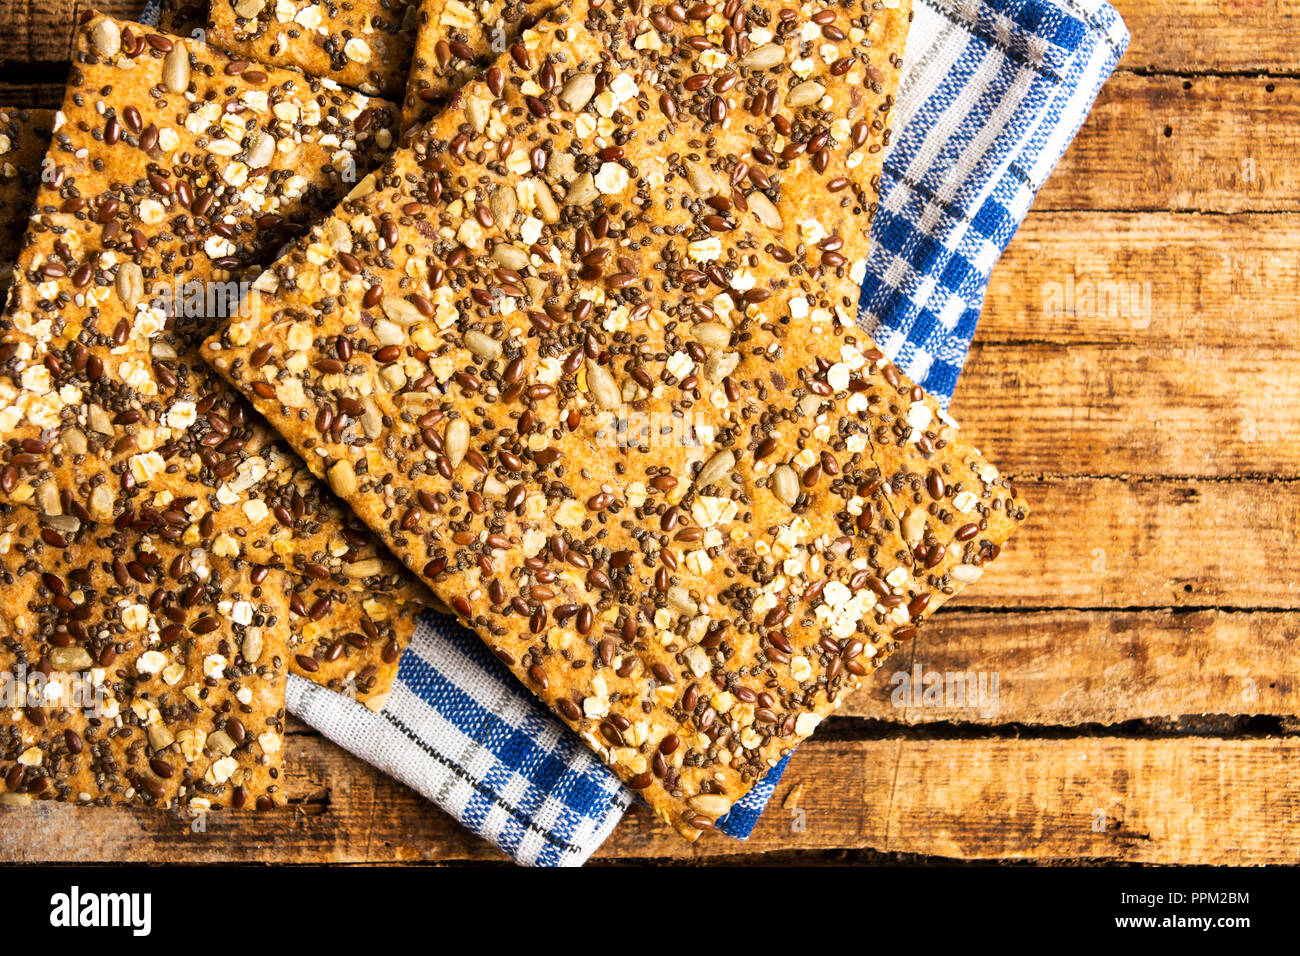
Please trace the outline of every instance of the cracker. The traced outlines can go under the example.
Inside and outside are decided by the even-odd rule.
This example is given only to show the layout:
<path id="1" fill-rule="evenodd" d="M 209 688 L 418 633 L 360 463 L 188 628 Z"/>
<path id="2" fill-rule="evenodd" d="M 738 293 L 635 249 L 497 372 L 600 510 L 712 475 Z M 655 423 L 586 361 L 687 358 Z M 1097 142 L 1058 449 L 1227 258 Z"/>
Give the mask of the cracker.
<path id="1" fill-rule="evenodd" d="M 416 584 L 235 392 L 198 359 L 194 348 L 213 320 L 208 308 L 130 309 L 118 291 L 124 269 L 136 269 L 141 282 L 158 280 L 179 304 L 191 286 L 205 292 L 254 273 L 276 248 L 350 188 L 347 172 L 370 163 L 389 143 L 390 106 L 289 71 L 246 68 L 201 45 L 100 17 L 88 20 L 79 31 L 74 72 L 48 158 L 55 180 L 41 185 L 11 304 L 0 322 L 2 364 L 0 498 L 39 510 L 52 521 L 111 522 L 170 541 L 312 578 L 390 606 L 383 619 L 399 618 L 401 602 L 423 599 Z M 166 72 L 182 44 L 189 50 L 186 94 L 168 93 Z M 381 693 L 393 670 L 377 648 L 363 665 L 381 671 L 367 693 Z M 267 174 L 245 174 L 250 153 L 261 149 Z M 293 146 L 268 150 L 258 144 L 270 138 Z M 358 626 L 349 612 L 344 633 Z"/>
<path id="2" fill-rule="evenodd" d="M 11 108 L 0 108 L 0 302 L 5 298 L 13 263 L 16 258 L 40 175 L 40 164 L 48 146 L 54 115 L 52 110 Z"/>
<path id="3" fill-rule="evenodd" d="M 518 40 L 523 30 L 533 25 L 556 5 L 551 0 L 420 0 L 415 41 L 403 105 L 402 126 L 406 131 L 432 119 L 454 93 L 470 80 L 480 78 L 495 58 Z"/>
<path id="4" fill-rule="evenodd" d="M 382 706 L 397 675 L 401 655 L 410 642 L 421 612 L 433 602 L 422 583 L 407 579 L 401 587 L 387 591 L 377 591 L 308 578 L 297 577 L 289 594 L 291 634 L 289 638 L 289 665 L 292 672 L 377 710 Z"/>
<path id="5" fill-rule="evenodd" d="M 801 740 L 936 607 L 993 557 L 1024 511 L 1023 503 L 853 323 L 910 11 L 876 3 L 798 9 L 734 2 L 660 14 L 615 3 L 563 7 L 496 62 L 493 83 L 476 82 L 255 284 L 264 309 L 209 340 L 204 356 L 244 391 L 305 459 L 495 652 L 681 834 L 696 838 Z M 314 428 L 321 411 L 365 398 L 380 406 L 383 431 Z M 917 500 L 913 479 L 923 463 L 947 476 L 932 501 Z M 976 498 L 965 512 L 951 502 L 958 489 Z"/>
<path id="6" fill-rule="evenodd" d="M 0 574 L 7 598 L 0 612 L 0 669 L 7 697 L 0 712 L 0 802 L 14 805 L 44 799 L 99 805 L 129 803 L 196 810 L 238 808 L 268 809 L 283 802 L 281 777 L 289 608 L 280 573 L 222 559 L 198 549 L 179 548 L 130 530 L 82 524 L 75 532 L 53 529 L 30 509 L 9 509 L 0 521 Z"/>
<path id="7" fill-rule="evenodd" d="M 326 77 L 348 87 L 393 98 L 400 97 L 407 77 L 414 35 L 415 5 L 409 0 L 351 0 L 344 2 L 304 0 L 211 0 L 209 11 L 209 42 L 260 63 L 301 70 L 311 76 Z"/>

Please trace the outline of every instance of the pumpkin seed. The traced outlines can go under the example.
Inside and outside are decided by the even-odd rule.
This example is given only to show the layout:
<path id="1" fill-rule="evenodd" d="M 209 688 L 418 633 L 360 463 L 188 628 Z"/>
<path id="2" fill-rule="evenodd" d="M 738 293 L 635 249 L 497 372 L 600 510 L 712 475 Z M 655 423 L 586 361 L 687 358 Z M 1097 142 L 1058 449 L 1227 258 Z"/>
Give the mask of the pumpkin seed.
<path id="1" fill-rule="evenodd" d="M 503 267 L 517 271 L 527 268 L 529 264 L 529 258 L 527 253 L 512 245 L 501 243 L 496 246 L 493 251 L 493 257 Z"/>
<path id="2" fill-rule="evenodd" d="M 373 325 L 373 330 L 379 343 L 383 346 L 402 345 L 406 340 L 406 333 L 402 327 L 386 318 L 381 317 L 376 319 Z"/>
<path id="3" fill-rule="evenodd" d="M 65 454 L 78 455 L 83 454 L 87 451 L 88 445 L 86 436 L 79 428 L 71 427 L 62 432 L 61 437 Z"/>
<path id="4" fill-rule="evenodd" d="M 249 150 L 246 164 L 252 169 L 260 169 L 268 166 L 274 157 L 275 149 L 275 138 L 264 131 L 259 134 Z"/>
<path id="5" fill-rule="evenodd" d="M 92 490 L 87 506 L 87 510 L 94 521 L 104 522 L 111 520 L 114 516 L 115 499 L 111 490 L 107 484 L 100 484 Z"/>
<path id="6" fill-rule="evenodd" d="M 590 173 L 583 173 L 575 179 L 566 194 L 565 205 L 585 206 L 591 203 L 600 196 L 599 192 Z"/>
<path id="7" fill-rule="evenodd" d="M 709 354 L 704 365 L 704 373 L 707 379 L 714 382 L 720 382 L 734 371 L 739 364 L 740 356 L 738 352 L 724 351 L 714 351 Z"/>
<path id="8" fill-rule="evenodd" d="M 702 198 L 710 198 L 722 192 L 722 187 L 712 170 L 703 164 L 690 160 L 685 160 L 684 165 L 686 172 L 686 177 L 694 192 Z"/>
<path id="9" fill-rule="evenodd" d="M 680 613 L 686 615 L 695 615 L 698 611 L 698 605 L 690 596 L 689 592 L 683 585 L 671 585 L 665 595 L 668 603 Z"/>
<path id="10" fill-rule="evenodd" d="M 513 222 L 518 206 L 515 190 L 508 186 L 495 188 L 490 197 L 489 205 L 496 220 L 503 228 L 508 228 Z"/>

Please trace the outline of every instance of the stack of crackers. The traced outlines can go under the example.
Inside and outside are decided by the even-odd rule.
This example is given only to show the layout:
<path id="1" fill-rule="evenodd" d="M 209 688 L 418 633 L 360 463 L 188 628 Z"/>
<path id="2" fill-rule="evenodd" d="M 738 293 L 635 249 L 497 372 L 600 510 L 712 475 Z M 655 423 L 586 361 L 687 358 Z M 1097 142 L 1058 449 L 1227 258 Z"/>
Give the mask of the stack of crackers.
<path id="1" fill-rule="evenodd" d="M 59 114 L 0 112 L 16 168 L 35 171 L 42 127 L 52 136 L 19 246 L 0 330 L 0 554 L 13 596 L 0 614 L 0 662 L 58 679 L 86 675 L 108 706 L 88 711 L 54 701 L 0 711 L 0 786 L 9 799 L 225 807 L 276 805 L 286 671 L 378 703 L 420 607 L 441 601 L 668 822 L 690 840 L 706 830 L 956 592 L 979 577 L 1026 513 L 1022 500 L 931 397 L 905 377 L 854 322 L 911 10 L 905 0 L 530 3 L 358 0 L 339 12 L 308 0 L 211 0 L 204 46 L 189 32 L 194 6 L 175 11 L 173 36 L 91 14 L 80 24 L 70 85 Z M 23 175 L 0 203 L 23 204 Z"/>

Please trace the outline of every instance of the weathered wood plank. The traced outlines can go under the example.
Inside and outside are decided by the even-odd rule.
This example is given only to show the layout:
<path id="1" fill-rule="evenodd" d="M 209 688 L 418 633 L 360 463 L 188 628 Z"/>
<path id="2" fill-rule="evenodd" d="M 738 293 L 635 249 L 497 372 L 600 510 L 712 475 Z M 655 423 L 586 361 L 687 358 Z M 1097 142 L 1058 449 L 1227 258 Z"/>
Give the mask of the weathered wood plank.
<path id="1" fill-rule="evenodd" d="M 1210 71 L 1296 73 L 1296 38 L 1300 28 L 1300 13 L 1293 0 L 1114 0 L 1133 37 L 1121 65 L 1130 69 L 1146 68 L 1182 72 Z"/>
<path id="2" fill-rule="evenodd" d="M 599 852 L 599 859 L 703 859 L 794 849 L 865 848 L 967 859 L 1104 859 L 1131 862 L 1278 863 L 1300 861 L 1293 835 L 1300 822 L 1300 797 L 1291 764 L 1300 754 L 1300 740 L 1129 739 L 1089 737 L 1063 740 L 931 740 L 813 741 L 800 749 L 774 802 L 749 842 L 708 836 L 692 848 L 642 812 L 631 814 Z M 429 860 L 499 860 L 502 856 L 415 795 L 319 738 L 305 737 L 291 742 L 288 781 L 291 794 L 319 796 L 319 802 L 273 814 L 208 819 L 206 833 L 192 833 L 189 821 L 156 813 L 44 806 L 6 812 L 0 832 L 0 859 L 12 861 L 327 862 L 345 863 Z M 791 789 L 802 784 L 798 809 L 782 806 Z"/>
<path id="3" fill-rule="evenodd" d="M 60 107 L 64 91 L 63 85 L 52 83 L 37 83 L 3 82 L 0 86 L 0 105 L 8 107 L 35 108 L 47 108 L 56 109 Z"/>
<path id="4" fill-rule="evenodd" d="M 937 615 L 913 644 L 891 657 L 863 688 L 846 700 L 842 714 L 910 724 L 946 721 L 986 725 L 1015 723 L 1068 726 L 1090 723 L 1108 725 L 1136 719 L 1171 718 L 1201 714 L 1300 715 L 1300 688 L 1294 663 L 1300 636 L 1300 614 L 1289 612 L 1099 612 L 1053 611 L 993 614 L 957 610 Z"/>
<path id="5" fill-rule="evenodd" d="M 1196 341 L 1155 349 L 1149 344 L 1028 344 L 988 342 L 976 339 L 958 387 L 952 412 L 970 437 L 1004 473 L 1119 474 L 1205 477 L 1256 475 L 1300 476 L 1300 442 L 1295 441 L 1296 409 L 1300 407 L 1300 368 L 1292 346 L 1280 348 L 1248 341 L 1234 345 L 1201 345 Z"/>
<path id="6" fill-rule="evenodd" d="M 1262 480 L 1220 481 L 1172 481 L 1075 478 L 1017 481 L 1034 511 L 976 586 L 966 589 L 955 603 L 988 607 L 1171 607 L 1297 608 L 1300 604 L 1300 557 L 1289 544 L 1289 529 L 1300 527 L 1300 483 Z M 1097 459 L 1094 468 L 1105 468 L 1105 459 Z"/>
<path id="7" fill-rule="evenodd" d="M 0 35 L 6 38 L 0 49 L 0 66 L 47 62 L 61 62 L 69 59 L 72 32 L 79 14 L 90 9 L 128 20 L 135 19 L 145 5 L 140 0 L 9 0 L 0 7 Z"/>
<path id="8" fill-rule="evenodd" d="M 1119 71 L 1106 83 L 1081 131 L 1039 195 L 1036 209 L 1182 209 L 1233 212 L 1256 210 L 1294 210 L 1300 207 L 1300 173 L 1292 159 L 1295 130 L 1300 127 L 1300 80 L 1291 78 L 1150 76 Z"/>
<path id="9" fill-rule="evenodd" d="M 1253 357 L 1259 348 L 1290 349 L 1300 335 L 1300 214 L 1212 216 L 1160 213 L 1048 213 L 1032 211 L 993 271 L 979 328 L 978 341 L 984 344 L 1031 343 L 1078 345 L 1130 344 L 1148 351 L 1186 345 L 1234 347 Z M 965 380 L 957 386 L 959 395 L 967 388 Z"/>

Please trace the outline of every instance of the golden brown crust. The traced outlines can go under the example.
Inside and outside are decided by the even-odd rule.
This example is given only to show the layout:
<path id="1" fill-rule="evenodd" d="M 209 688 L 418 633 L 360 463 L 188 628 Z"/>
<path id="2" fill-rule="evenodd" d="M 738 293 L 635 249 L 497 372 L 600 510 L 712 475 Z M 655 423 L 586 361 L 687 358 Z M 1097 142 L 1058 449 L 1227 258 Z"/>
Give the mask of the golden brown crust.
<path id="1" fill-rule="evenodd" d="M 567 6 L 539 24 L 375 175 L 256 283 L 263 311 L 210 340 L 204 356 L 239 386 L 333 488 L 492 647 L 499 657 L 686 837 L 695 837 L 810 732 L 960 582 L 951 569 L 992 559 L 1024 507 L 984 463 L 853 323 L 909 13 L 875 3 L 795 8 L 733 2 L 663 16 L 615 3 Z M 950 476 L 927 505 L 912 486 L 921 463 Z M 346 408 L 377 407 L 378 433 L 355 426 Z M 974 513 L 988 513 L 972 538 L 955 540 Z M 956 488 L 976 498 L 964 512 L 951 501 Z M 322 409 L 344 429 L 318 429 Z"/>
<path id="2" fill-rule="evenodd" d="M 403 102 L 402 129 L 409 130 L 432 119 L 456 91 L 472 79 L 479 79 L 497 56 L 518 40 L 523 30 L 533 25 L 556 6 L 554 0 L 421 0 L 418 5 L 418 21 L 409 77 Z"/>
<path id="3" fill-rule="evenodd" d="M 281 801 L 282 742 L 289 610 L 280 573 L 222 559 L 198 549 L 179 548 L 127 529 L 88 525 L 56 527 L 29 509 L 9 509 L 0 520 L 0 574 L 6 598 L 0 616 L 0 790 L 0 803 L 21 804 L 34 798 L 103 805 L 128 803 L 192 809 L 270 808 Z"/>
<path id="4" fill-rule="evenodd" d="M 354 93 L 332 90 L 290 71 L 241 69 L 224 55 L 200 45 L 101 17 L 88 20 L 78 33 L 73 74 L 48 158 L 54 177 L 40 186 L 32 229 L 21 253 L 13 298 L 0 324 L 0 357 L 0 499 L 65 520 L 112 523 L 180 545 L 205 548 L 218 557 L 285 569 L 323 589 L 372 604 L 379 619 L 402 621 L 402 603 L 427 601 L 425 588 L 415 583 L 236 393 L 198 359 L 193 347 L 209 329 L 208 296 L 253 275 L 282 241 L 330 206 L 390 141 L 390 105 Z M 381 640 L 340 658 L 317 679 L 347 680 L 344 663 L 355 664 L 362 699 L 384 693 L 395 669 L 390 642 L 403 639 L 386 631 Z M 339 598 L 325 621 L 303 622 L 349 634 L 362 625 L 359 616 Z M 154 308 L 131 309 L 122 294 L 124 269 L 149 286 Z M 168 90 L 177 73 L 186 74 L 183 94 Z"/>
<path id="5" fill-rule="evenodd" d="M 211 0 L 209 11 L 209 42 L 256 62 L 294 69 L 372 94 L 400 98 L 406 82 L 414 36 L 415 10 L 410 0 Z"/>

